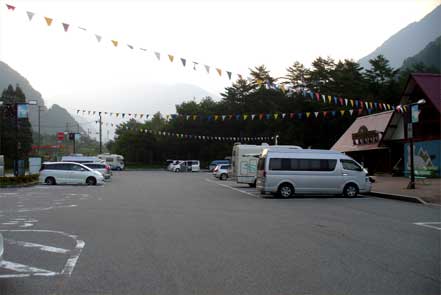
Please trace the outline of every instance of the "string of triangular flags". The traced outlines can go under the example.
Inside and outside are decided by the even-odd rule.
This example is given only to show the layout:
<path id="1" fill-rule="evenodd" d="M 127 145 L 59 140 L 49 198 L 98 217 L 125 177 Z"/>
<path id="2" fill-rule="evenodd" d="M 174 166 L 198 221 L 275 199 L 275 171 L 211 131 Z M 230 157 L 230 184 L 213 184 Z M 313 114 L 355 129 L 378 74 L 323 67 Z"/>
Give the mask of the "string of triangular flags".
<path id="1" fill-rule="evenodd" d="M 273 113 L 260 113 L 244 114 L 240 113 L 234 114 L 210 114 L 206 115 L 198 114 L 172 114 L 160 115 L 167 120 L 175 120 L 177 119 L 189 121 L 203 120 L 204 121 L 217 121 L 221 122 L 223 121 L 240 120 L 244 121 L 251 120 L 287 120 L 317 118 L 325 118 L 342 117 L 346 115 L 353 116 L 359 116 L 365 114 L 365 113 L 370 114 L 374 112 L 374 109 L 358 108 L 360 109 L 344 109 L 320 111 L 297 112 L 283 113 L 279 112 Z M 135 113 L 105 112 L 89 110 L 77 110 L 77 114 L 94 116 L 97 115 L 108 115 L 106 116 L 125 119 L 126 118 L 143 119 L 147 120 L 150 116 L 149 114 Z M 394 110 L 398 112 L 406 112 L 409 108 L 405 105 Z"/>
<path id="2" fill-rule="evenodd" d="M 245 136 L 238 137 L 218 136 L 197 135 L 184 133 L 179 133 L 163 131 L 157 131 L 149 129 L 143 128 L 130 128 L 126 126 L 119 127 L 128 131 L 130 130 L 137 131 L 141 133 L 150 134 L 158 136 L 164 136 L 182 139 L 202 140 L 219 141 L 230 142 L 230 141 L 253 142 L 259 142 L 272 140 L 275 138 L 272 136 L 255 136 L 251 137 Z M 100 122 L 103 125 L 115 127 L 118 127 L 117 124 Z M 96 123 L 100 123 L 97 120 Z"/>
<path id="3" fill-rule="evenodd" d="M 303 97 L 311 99 L 313 101 L 329 104 L 337 105 L 346 107 L 350 107 L 372 109 L 383 111 L 396 109 L 399 113 L 405 111 L 404 106 L 400 105 L 397 106 L 381 102 L 364 99 L 354 99 L 344 98 L 340 96 L 330 95 L 323 94 L 303 87 L 299 87 L 288 83 L 283 83 L 278 85 L 274 83 L 266 83 L 261 80 L 257 80 L 257 83 L 262 87 L 269 89 L 278 90 L 286 94 L 291 95 L 297 94 L 298 95 L 303 95 Z"/>
<path id="4" fill-rule="evenodd" d="M 184 57 L 179 57 L 180 63 L 184 68 L 188 65 L 191 65 L 195 71 L 201 69 L 205 69 L 206 74 L 215 73 L 220 77 L 225 76 L 230 80 L 232 79 L 233 73 L 218 67 L 205 64 L 198 62 L 199 61 L 190 60 Z M 152 50 L 148 50 L 143 47 L 139 47 L 135 46 L 130 43 L 123 44 L 120 40 L 109 38 L 107 41 L 113 45 L 113 47 L 125 47 L 131 50 L 138 50 L 142 52 L 152 52 L 159 62 L 162 58 L 168 59 L 172 63 L 179 58 L 172 54 L 163 54 L 160 52 Z M 83 26 L 79 25 L 74 25 L 61 21 L 60 22 L 61 28 L 67 33 L 73 29 L 77 29 L 83 32 L 92 34 L 98 43 L 103 43 L 105 39 L 102 34 L 93 33 Z M 42 16 L 44 20 L 48 27 L 52 26 L 56 22 L 52 17 Z M 38 15 L 35 13 L 30 11 L 26 11 L 27 17 L 30 23 Z M 13 12 L 17 9 L 17 7 L 6 3 L 7 10 Z M 240 78 L 242 78 L 242 74 L 235 74 Z"/>

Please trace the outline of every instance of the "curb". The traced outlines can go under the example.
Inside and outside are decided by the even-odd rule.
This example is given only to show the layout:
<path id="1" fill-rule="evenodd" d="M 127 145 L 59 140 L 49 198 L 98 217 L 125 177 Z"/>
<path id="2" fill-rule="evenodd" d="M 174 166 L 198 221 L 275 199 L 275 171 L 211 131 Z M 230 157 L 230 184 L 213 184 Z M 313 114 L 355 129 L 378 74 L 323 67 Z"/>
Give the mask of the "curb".
<path id="1" fill-rule="evenodd" d="M 36 182 L 24 183 L 26 184 L 12 185 L 6 185 L 4 186 L 0 185 L 0 188 L 15 188 L 28 187 L 36 185 L 40 184 L 39 183 L 39 181 L 34 181 Z"/>
<path id="2" fill-rule="evenodd" d="M 383 198 L 404 201 L 408 202 L 424 204 L 429 204 L 420 198 L 419 197 L 409 196 L 397 194 L 392 194 L 388 193 L 371 191 L 372 192 L 368 193 L 370 195 Z"/>

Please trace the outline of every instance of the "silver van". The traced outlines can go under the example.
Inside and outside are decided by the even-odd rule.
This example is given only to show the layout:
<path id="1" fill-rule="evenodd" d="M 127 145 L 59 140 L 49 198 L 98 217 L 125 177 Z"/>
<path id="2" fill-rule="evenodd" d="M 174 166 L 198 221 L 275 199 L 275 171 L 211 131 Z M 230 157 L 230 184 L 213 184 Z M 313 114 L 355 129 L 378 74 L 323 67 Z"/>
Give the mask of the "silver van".
<path id="1" fill-rule="evenodd" d="M 297 150 L 289 149 L 274 149 L 268 148 L 263 150 L 258 162 L 258 166 L 256 187 L 262 194 L 269 193 L 276 193 L 280 196 L 286 198 L 292 197 L 295 194 L 342 194 L 347 197 L 355 197 L 360 193 L 369 192 L 371 189 L 371 183 L 367 174 L 367 170 L 354 160 L 348 156 L 336 151 L 325 150 L 301 149 Z"/>

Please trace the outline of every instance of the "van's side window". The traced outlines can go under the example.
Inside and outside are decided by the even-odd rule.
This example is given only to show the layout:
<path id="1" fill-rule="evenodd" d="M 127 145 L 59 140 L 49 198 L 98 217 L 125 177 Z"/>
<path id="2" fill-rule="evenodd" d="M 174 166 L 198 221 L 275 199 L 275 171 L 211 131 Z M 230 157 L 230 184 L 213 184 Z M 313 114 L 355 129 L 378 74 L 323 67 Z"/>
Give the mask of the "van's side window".
<path id="1" fill-rule="evenodd" d="M 353 161 L 351 160 L 340 160 L 342 164 L 343 168 L 343 169 L 357 171 L 362 171 L 362 168 L 357 164 Z"/>
<path id="2" fill-rule="evenodd" d="M 269 169 L 271 170 L 294 171 L 334 171 L 336 164 L 337 160 L 327 159 L 299 159 L 277 158 L 270 158 Z"/>

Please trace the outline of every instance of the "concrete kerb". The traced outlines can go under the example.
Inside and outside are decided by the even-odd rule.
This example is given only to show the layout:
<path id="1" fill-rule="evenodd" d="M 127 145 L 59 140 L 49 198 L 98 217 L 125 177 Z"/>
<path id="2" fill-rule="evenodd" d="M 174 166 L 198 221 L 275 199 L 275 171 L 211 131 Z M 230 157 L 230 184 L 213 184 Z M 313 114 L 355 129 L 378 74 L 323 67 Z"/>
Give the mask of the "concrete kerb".
<path id="1" fill-rule="evenodd" d="M 424 204 L 429 204 L 421 199 L 421 198 L 413 196 L 402 195 L 398 194 L 393 194 L 382 192 L 371 191 L 369 194 L 370 195 L 383 198 L 390 199 L 399 200 L 409 202 Z"/>

